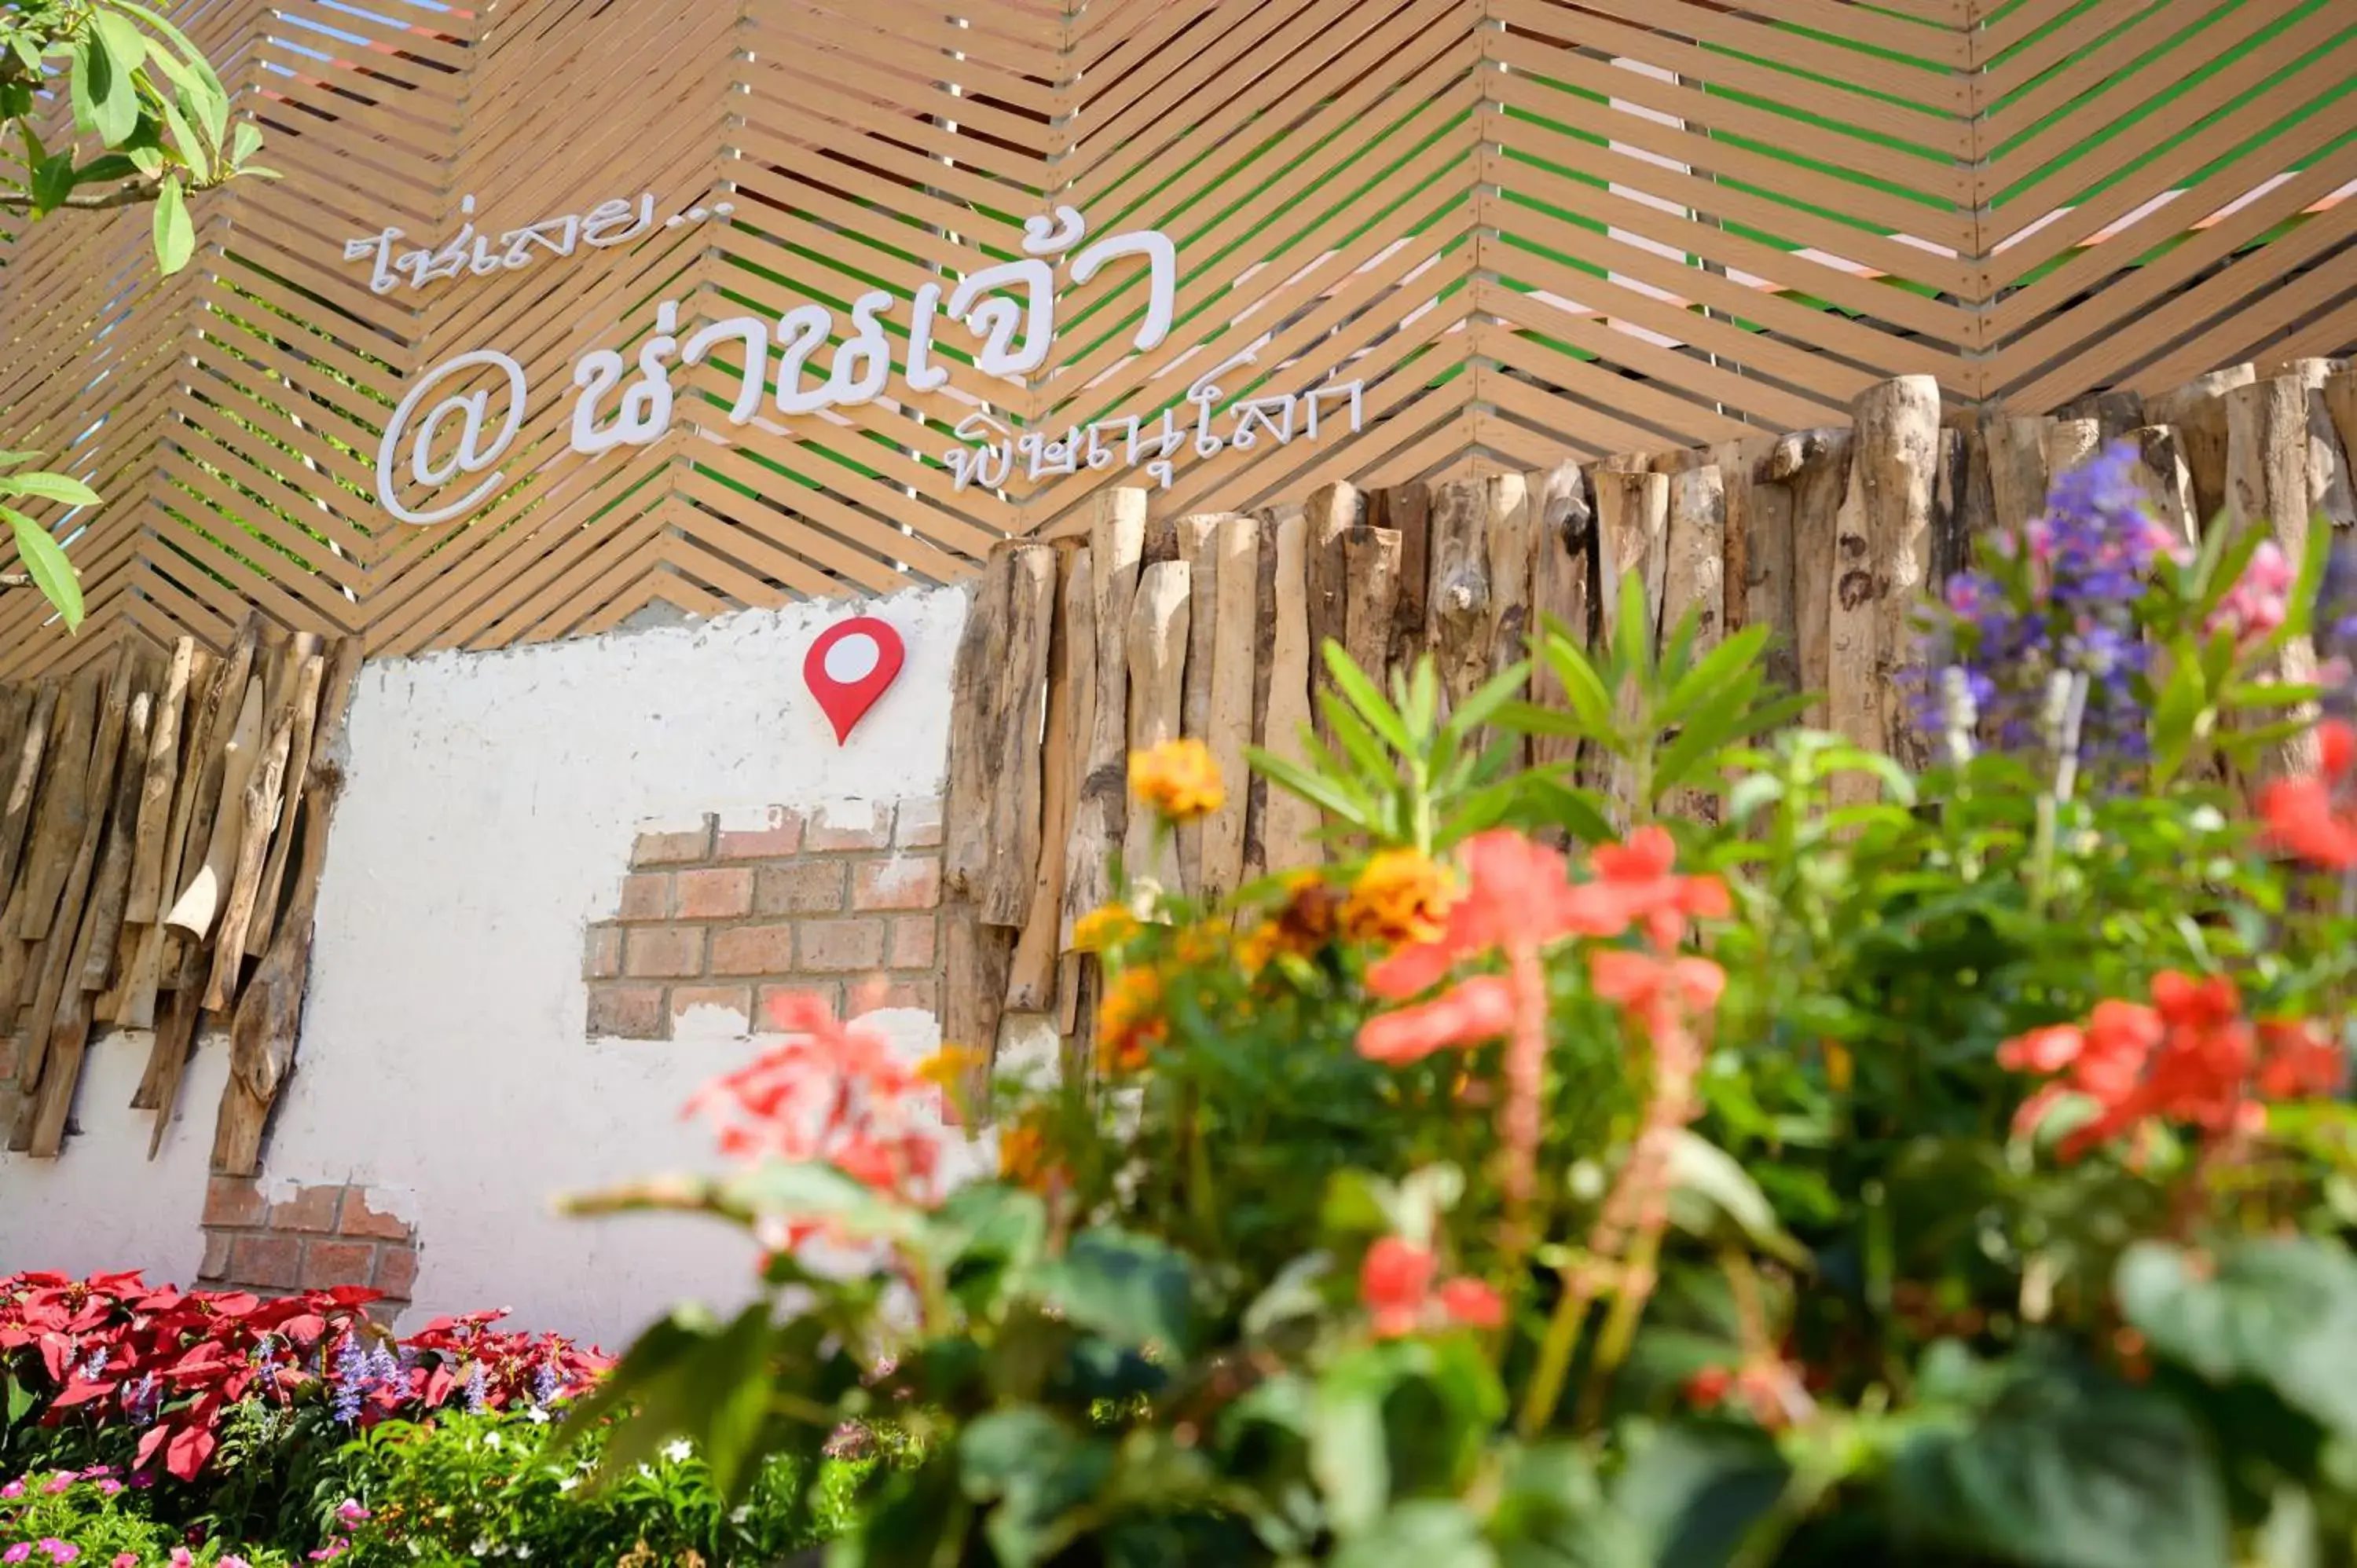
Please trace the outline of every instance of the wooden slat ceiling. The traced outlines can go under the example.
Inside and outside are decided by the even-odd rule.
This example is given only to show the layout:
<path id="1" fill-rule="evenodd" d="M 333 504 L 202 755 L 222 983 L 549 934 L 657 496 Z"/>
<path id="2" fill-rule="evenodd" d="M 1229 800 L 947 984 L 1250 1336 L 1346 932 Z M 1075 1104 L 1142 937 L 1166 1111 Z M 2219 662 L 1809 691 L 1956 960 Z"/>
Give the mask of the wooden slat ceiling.
<path id="1" fill-rule="evenodd" d="M 247 608 L 385 653 L 503 646 L 608 628 L 658 603 L 692 612 L 963 577 L 998 537 L 1059 532 L 1097 485 L 1141 481 L 1125 464 L 960 488 L 941 456 L 969 414 L 1054 439 L 1093 420 L 1159 415 L 1215 366 L 1231 398 L 1361 382 L 1361 428 L 1329 414 L 1320 438 L 1178 455 L 1159 510 L 1236 510 L 1296 499 L 1332 478 L 1376 485 L 1836 422 L 1863 385 L 1898 372 L 1932 373 L 1949 399 L 2042 413 L 2104 388 L 2162 389 L 2219 364 L 2345 352 L 2357 344 L 2357 16 L 2343 0 L 715 0 L 677 7 L 596 0 L 496 0 L 469 11 L 405 0 L 187 0 L 172 8 L 237 86 L 285 177 L 205 197 L 198 266 L 156 283 L 142 213 L 49 220 L 6 245 L 0 434 L 90 478 L 110 499 L 92 516 L 53 520 L 81 568 L 92 622 L 68 639 L 28 591 L 0 594 L 0 679 L 80 666 L 124 634 L 225 640 Z M 677 373 L 677 415 L 654 444 L 588 458 L 569 449 L 576 360 L 597 348 L 634 357 L 667 300 L 683 328 L 823 305 L 844 341 L 854 299 L 888 293 L 895 374 L 885 397 L 853 408 L 732 424 L 734 356 Z M 1156 349 L 1135 351 L 1146 272 L 1131 262 L 1060 295 L 1054 350 L 1021 384 L 980 377 L 945 328 L 946 388 L 909 390 L 898 364 L 913 295 L 1019 254 L 1025 220 L 1082 210 L 1093 235 L 1158 229 L 1178 245 L 1175 328 Z M 427 370 L 479 348 L 513 355 L 532 389 L 497 491 L 471 514 L 426 527 L 391 519 L 375 499 L 377 446 L 395 404 Z M 343 243 L 390 225 L 439 243 L 473 216 L 488 233 L 648 191 L 662 218 L 727 202 L 731 211 L 515 271 L 376 294 Z"/>

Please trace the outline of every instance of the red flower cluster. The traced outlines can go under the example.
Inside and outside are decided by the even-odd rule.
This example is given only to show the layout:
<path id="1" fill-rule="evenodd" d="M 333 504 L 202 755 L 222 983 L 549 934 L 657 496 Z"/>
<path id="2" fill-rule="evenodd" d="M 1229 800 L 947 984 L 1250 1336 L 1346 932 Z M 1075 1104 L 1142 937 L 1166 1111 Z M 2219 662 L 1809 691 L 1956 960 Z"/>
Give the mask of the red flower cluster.
<path id="1" fill-rule="evenodd" d="M 945 1134 L 940 1086 L 897 1056 L 889 1042 L 871 1031 L 846 1026 L 816 996 L 791 994 L 771 999 L 768 1021 L 787 1038 L 745 1068 L 705 1083 L 689 1101 L 683 1114 L 709 1116 L 719 1127 L 719 1148 L 733 1158 L 826 1163 L 873 1189 L 927 1205 L 943 1197 L 939 1175 Z M 820 1223 L 798 1222 L 769 1228 L 759 1237 L 772 1251 L 789 1251 L 824 1230 Z"/>
<path id="2" fill-rule="evenodd" d="M 369 1321 L 362 1311 L 380 1293 L 350 1287 L 268 1300 L 245 1293 L 186 1292 L 171 1285 L 149 1286 L 134 1271 L 77 1280 L 51 1272 L 0 1277 L 0 1367 L 34 1395 L 46 1424 L 83 1420 L 143 1427 L 135 1464 L 148 1475 L 158 1466 L 183 1481 L 198 1476 L 212 1454 L 221 1416 L 240 1401 L 259 1397 L 285 1406 L 305 1399 L 323 1401 L 363 1424 L 396 1414 L 413 1419 L 462 1396 L 469 1406 L 494 1408 L 548 1402 L 580 1391 L 611 1363 L 559 1338 L 489 1331 L 494 1313 L 436 1320 L 417 1335 L 397 1341 Z"/>
<path id="3" fill-rule="evenodd" d="M 2260 1099 L 2277 1100 L 2330 1092 L 2341 1079 L 2343 1064 L 2339 1047 L 2317 1026 L 2298 1020 L 2253 1024 L 2243 1018 L 2239 993 L 2230 978 L 2197 979 L 2166 971 L 2151 982 L 2149 1004 L 2110 999 L 2097 1004 L 2084 1025 L 2061 1025 L 2034 1029 L 2002 1045 L 1997 1060 L 2012 1070 L 2058 1075 L 2029 1099 L 2017 1117 L 2017 1130 L 2034 1130 L 2063 1097 L 2077 1094 L 2095 1102 L 2097 1116 L 2065 1137 L 2057 1150 L 2066 1160 L 2156 1119 L 2194 1127 L 2212 1137 L 2254 1131 L 2265 1119 Z"/>
<path id="4" fill-rule="evenodd" d="M 2352 789 L 2352 765 L 2357 762 L 2357 734 L 2346 724 L 2333 720 L 2319 726 L 2322 769 L 2318 774 L 2276 780 L 2263 789 L 2257 803 L 2272 841 L 2283 849 L 2322 868 L 2344 872 L 2357 866 L 2357 789 Z"/>
<path id="5" fill-rule="evenodd" d="M 1504 1303 L 1488 1284 L 1469 1277 L 1454 1277 L 1433 1287 L 1438 1262 L 1432 1252 L 1394 1235 L 1379 1239 L 1367 1252 L 1361 1273 L 1361 1294 L 1377 1337 L 1397 1337 L 1426 1327 L 1453 1325 L 1481 1329 L 1498 1328 L 1504 1321 Z"/>
<path id="6" fill-rule="evenodd" d="M 1509 829 L 1473 837 L 1463 848 L 1466 891 L 1449 908 L 1446 929 L 1437 940 L 1403 947 L 1369 969 L 1366 987 L 1378 997 L 1404 1001 L 1438 983 L 1457 964 L 1523 944 L 1539 948 L 1573 936 L 1616 938 L 1641 928 L 1659 950 L 1675 948 L 1690 919 L 1725 918 L 1731 907 L 1726 886 L 1716 877 L 1676 875 L 1674 843 L 1663 829 L 1639 828 L 1624 844 L 1597 846 L 1590 855 L 1594 879 L 1572 883 L 1566 857 Z M 1413 1062 L 1447 1047 L 1477 1044 L 1505 1035 L 1513 1018 L 1512 988 L 1504 976 L 1478 976 L 1465 980 L 1436 999 L 1376 1017 L 1361 1026 L 1360 1054 L 1385 1063 Z M 1700 959 L 1681 960 L 1666 970 L 1639 953 L 1599 959 L 1598 991 L 1635 1011 L 1672 998 L 1715 1003 L 1721 978 L 1716 967 Z"/>

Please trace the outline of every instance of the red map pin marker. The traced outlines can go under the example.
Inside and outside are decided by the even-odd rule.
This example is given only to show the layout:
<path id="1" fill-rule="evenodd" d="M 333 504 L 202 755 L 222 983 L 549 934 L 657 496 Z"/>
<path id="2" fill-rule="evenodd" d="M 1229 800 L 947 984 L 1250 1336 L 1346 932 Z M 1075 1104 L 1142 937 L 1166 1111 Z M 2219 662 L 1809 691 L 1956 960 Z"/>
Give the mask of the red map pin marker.
<path id="1" fill-rule="evenodd" d="M 804 682 L 834 728 L 840 745 L 847 742 L 850 733 L 900 672 L 906 653 L 901 637 L 891 625 L 877 618 L 859 617 L 836 624 L 820 635 L 809 648 L 804 665 Z"/>

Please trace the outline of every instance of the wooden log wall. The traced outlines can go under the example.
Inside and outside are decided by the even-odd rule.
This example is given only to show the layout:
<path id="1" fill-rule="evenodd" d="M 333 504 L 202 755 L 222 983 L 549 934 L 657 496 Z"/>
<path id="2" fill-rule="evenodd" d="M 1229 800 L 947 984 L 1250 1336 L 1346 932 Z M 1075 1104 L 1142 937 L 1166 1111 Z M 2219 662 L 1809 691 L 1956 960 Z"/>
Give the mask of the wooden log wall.
<path id="1" fill-rule="evenodd" d="M 1552 620 L 1595 642 L 1616 634 L 1621 577 L 1641 574 L 1653 645 L 1695 610 L 1702 650 L 1748 624 L 1770 627 L 1771 678 L 1821 697 L 1807 720 L 1917 765 L 1929 755 L 1900 692 L 1918 601 L 1971 560 L 1978 537 L 2033 519 L 2053 478 L 2117 436 L 2136 441 L 2142 483 L 2164 524 L 2192 542 L 2207 519 L 2263 520 L 2296 560 L 2313 517 L 2339 531 L 2357 526 L 2348 456 L 2357 446 L 2357 369 L 2309 360 L 2265 381 L 2244 365 L 2149 399 L 2110 392 L 2043 417 L 1944 408 L 1929 376 L 1871 385 L 1855 400 L 1852 424 L 1449 483 L 1372 489 L 1329 483 L 1295 506 L 1191 515 L 1149 529 L 1143 492 L 1103 491 L 1068 536 L 1001 545 L 989 561 L 957 662 L 948 798 L 947 1038 L 995 1044 L 1006 1010 L 1053 1014 L 1073 1059 L 1085 1059 L 1097 981 L 1072 940 L 1074 920 L 1108 898 L 1116 852 L 1131 875 L 1211 898 L 1320 854 L 1316 811 L 1245 773 L 1246 744 L 1293 754 L 1303 729 L 1330 735 L 1315 696 L 1329 682 L 1318 649 L 1330 640 L 1372 671 L 1400 672 L 1433 654 L 1448 701 L 1462 701 Z M 1177 734 L 1206 742 L 1232 789 L 1228 802 L 1157 856 L 1126 797 L 1126 755 Z M 1553 736 L 1532 744 L 1529 761 L 1574 768 L 1626 809 L 1631 779 Z M 1681 815 L 1714 816 L 1717 795 L 1694 789 L 1668 804 Z M 2312 650 L 2287 650 L 2286 676 L 2313 673 Z M 1542 666 L 1536 700 L 1563 697 Z"/>
<path id="2" fill-rule="evenodd" d="M 221 656 L 184 637 L 164 654 L 134 638 L 73 678 L 0 690 L 0 1022 L 16 1039 L 15 1073 L 0 1084 L 0 1129 L 12 1151 L 55 1158 L 67 1137 L 84 1056 L 94 1031 L 109 1026 L 150 1032 L 147 1066 L 131 1104 L 155 1112 L 150 1159 L 175 1113 L 186 1064 L 206 1021 L 231 1034 L 233 1067 L 217 1114 L 211 1163 L 223 1174 L 253 1175 L 269 1109 L 292 1061 L 318 876 L 340 778 L 332 756 L 361 658 L 361 643 L 267 630 L 257 613 Z"/>

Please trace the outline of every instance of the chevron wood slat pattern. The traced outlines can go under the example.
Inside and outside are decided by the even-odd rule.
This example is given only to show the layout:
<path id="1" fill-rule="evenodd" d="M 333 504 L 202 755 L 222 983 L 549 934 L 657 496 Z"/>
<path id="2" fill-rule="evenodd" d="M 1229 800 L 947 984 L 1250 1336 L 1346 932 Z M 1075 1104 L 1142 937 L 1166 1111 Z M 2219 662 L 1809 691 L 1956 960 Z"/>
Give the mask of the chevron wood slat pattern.
<path id="1" fill-rule="evenodd" d="M 211 53 L 286 177 L 206 197 L 198 265 L 159 285 L 142 213 L 54 219 L 0 242 L 9 352 L 0 370 L 5 444 L 45 449 L 110 499 L 87 517 L 44 510 L 81 568 L 92 622 L 68 639 L 28 593 L 0 594 L 0 679 L 81 667 L 121 637 L 227 639 L 247 610 L 391 653 L 540 641 L 664 616 L 965 577 L 1003 537 L 1070 532 L 1099 486 L 1146 482 L 1137 466 L 1058 457 L 1066 437 L 1165 415 L 1188 429 L 1151 503 L 1164 513 L 1275 506 L 1332 479 L 1383 486 L 1839 423 L 1864 387 L 1897 373 L 1933 374 L 1947 403 L 2042 413 L 2105 388 L 2159 391 L 2222 363 L 2344 354 L 2357 340 L 2357 14 L 2330 0 L 705 0 L 684 6 L 498 0 L 461 12 L 414 0 L 181 0 L 170 11 Z M 945 385 L 907 382 L 916 305 L 1023 254 L 1027 233 L 1071 208 L 1093 237 L 1152 230 L 1176 247 L 1168 334 L 1142 350 L 1150 270 L 1131 259 L 1075 287 L 1060 261 L 1050 350 L 1018 374 L 983 374 L 978 335 L 942 316 L 931 340 Z M 485 349 L 512 357 L 527 386 L 492 491 L 462 515 L 414 526 L 381 503 L 379 454 L 402 401 L 454 356 Z M 673 370 L 669 428 L 597 456 L 572 449 L 576 367 L 593 351 L 656 355 L 666 306 L 675 338 L 751 315 L 770 378 L 741 423 L 742 344 Z M 457 276 L 377 290 L 345 242 L 397 227 L 398 251 L 511 229 L 645 192 L 651 226 L 513 270 L 462 246 Z M 857 360 L 854 306 L 875 299 L 892 371 L 880 395 L 813 413 L 781 413 L 768 323 L 814 305 L 829 317 L 801 386 Z M 1318 438 L 1195 445 L 1196 419 L 1355 384 L 1357 428 L 1332 400 Z M 1005 432 L 1008 464 L 963 480 L 945 458 L 967 428 Z M 489 368 L 447 384 L 501 423 L 505 389 Z M 401 463 L 388 481 L 403 506 L 437 504 Z"/>

